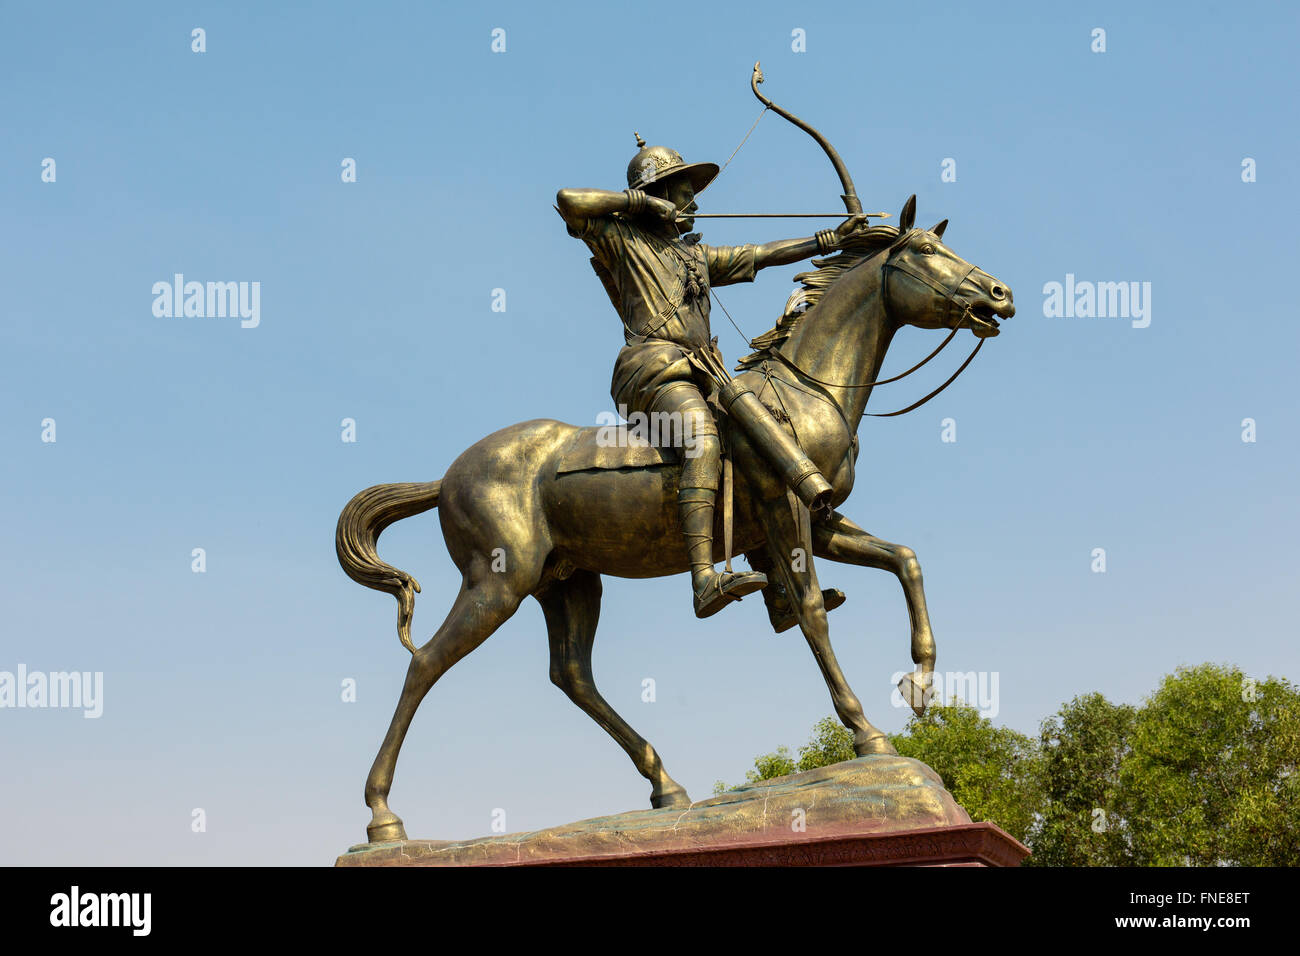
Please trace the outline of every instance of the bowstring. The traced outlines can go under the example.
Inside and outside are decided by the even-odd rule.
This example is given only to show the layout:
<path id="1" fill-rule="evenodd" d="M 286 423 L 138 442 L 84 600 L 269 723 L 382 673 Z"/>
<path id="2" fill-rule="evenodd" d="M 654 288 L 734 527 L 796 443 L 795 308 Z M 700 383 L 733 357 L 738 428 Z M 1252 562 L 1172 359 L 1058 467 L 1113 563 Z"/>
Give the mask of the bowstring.
<path id="1" fill-rule="evenodd" d="M 736 155 L 745 144 L 765 113 L 770 110 L 770 106 L 765 106 L 745 136 L 719 171 L 718 175 L 713 178 L 715 182 L 719 178 Z"/>
<path id="2" fill-rule="evenodd" d="M 751 347 L 751 342 L 737 324 L 726 309 L 721 300 L 710 285 L 710 291 L 714 299 L 722 310 L 733 327 L 741 338 L 746 347 Z"/>
<path id="3" fill-rule="evenodd" d="M 765 114 L 770 110 L 770 106 L 765 105 L 737 147 L 719 170 L 712 182 L 716 183 L 728 166 L 748 140 Z M 746 347 L 750 346 L 751 341 L 731 316 L 710 283 L 710 292 L 714 300 L 722 310 L 724 314 L 739 336 Z"/>

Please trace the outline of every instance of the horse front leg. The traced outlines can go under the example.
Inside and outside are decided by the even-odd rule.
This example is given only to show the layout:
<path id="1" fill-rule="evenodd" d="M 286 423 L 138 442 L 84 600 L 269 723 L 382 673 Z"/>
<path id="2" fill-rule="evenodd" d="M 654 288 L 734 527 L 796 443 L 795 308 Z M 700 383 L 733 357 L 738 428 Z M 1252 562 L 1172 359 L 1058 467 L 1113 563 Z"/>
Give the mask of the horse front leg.
<path id="1" fill-rule="evenodd" d="M 860 702 L 848 684 L 834 654 L 829 638 L 827 615 L 811 555 L 806 554 L 789 499 L 779 498 L 763 504 L 768 550 L 773 568 L 786 588 L 802 631 L 814 655 L 831 695 L 835 710 L 845 727 L 853 731 L 855 753 L 859 756 L 871 754 L 897 754 L 884 732 L 870 723 L 865 716 Z"/>
<path id="2" fill-rule="evenodd" d="M 911 657 L 918 670 L 906 675 L 899 685 L 900 693 L 919 717 L 923 714 L 931 695 L 936 648 L 929 620 L 920 565 L 913 549 L 876 538 L 836 511 L 829 519 L 813 527 L 814 555 L 840 562 L 887 570 L 897 576 L 904 592 L 911 623 Z"/>

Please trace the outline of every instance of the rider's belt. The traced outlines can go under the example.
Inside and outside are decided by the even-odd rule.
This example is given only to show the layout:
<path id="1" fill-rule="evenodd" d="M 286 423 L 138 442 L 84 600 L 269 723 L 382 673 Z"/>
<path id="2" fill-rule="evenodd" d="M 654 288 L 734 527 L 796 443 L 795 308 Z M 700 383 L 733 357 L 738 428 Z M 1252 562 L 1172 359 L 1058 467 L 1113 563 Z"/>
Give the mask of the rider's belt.
<path id="1" fill-rule="evenodd" d="M 785 484 L 811 509 L 821 508 L 830 501 L 832 489 L 815 465 L 751 390 L 736 379 L 721 387 L 718 394 L 719 400 L 728 414 L 738 422 L 766 460 L 775 467 Z"/>

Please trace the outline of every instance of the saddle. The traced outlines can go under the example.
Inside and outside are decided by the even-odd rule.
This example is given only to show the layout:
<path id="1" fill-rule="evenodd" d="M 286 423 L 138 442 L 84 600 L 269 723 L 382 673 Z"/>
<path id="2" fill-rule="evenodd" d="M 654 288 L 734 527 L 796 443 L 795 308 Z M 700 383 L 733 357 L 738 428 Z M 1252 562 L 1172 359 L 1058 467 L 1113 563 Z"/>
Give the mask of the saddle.
<path id="1" fill-rule="evenodd" d="M 679 465 L 681 461 L 680 449 L 654 443 L 644 436 L 641 429 L 629 427 L 625 422 L 614 425 L 580 428 L 558 456 L 556 475 L 593 470 L 615 470 Z"/>
<path id="2" fill-rule="evenodd" d="M 624 420 L 612 425 L 580 428 L 558 456 L 556 475 L 593 470 L 612 470 L 680 466 L 686 446 L 680 430 L 680 421 L 674 423 L 652 415 L 634 427 Z M 707 395 L 705 400 L 711 411 L 718 433 L 724 461 L 728 456 L 730 417 L 719 404 L 716 391 Z"/>

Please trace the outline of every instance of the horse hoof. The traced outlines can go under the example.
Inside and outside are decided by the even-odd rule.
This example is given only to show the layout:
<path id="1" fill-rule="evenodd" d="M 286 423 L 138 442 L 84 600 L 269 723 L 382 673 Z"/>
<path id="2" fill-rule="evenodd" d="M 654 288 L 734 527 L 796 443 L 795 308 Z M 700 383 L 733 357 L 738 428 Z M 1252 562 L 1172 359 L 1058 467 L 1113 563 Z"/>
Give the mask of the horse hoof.
<path id="1" fill-rule="evenodd" d="M 651 806 L 656 809 L 680 807 L 689 807 L 692 803 L 686 791 L 679 787 L 673 790 L 666 791 L 651 797 Z"/>
<path id="2" fill-rule="evenodd" d="M 376 844 L 381 843 L 405 841 L 407 837 L 403 823 L 400 818 L 390 812 L 382 817 L 378 817 L 367 826 L 367 832 L 368 842 Z"/>
<path id="3" fill-rule="evenodd" d="M 860 742 L 855 742 L 854 747 L 856 756 L 879 755 L 892 755 L 897 756 L 897 751 L 884 734 L 878 734 Z"/>
<path id="4" fill-rule="evenodd" d="M 933 696 L 933 686 L 927 686 L 926 675 L 919 677 L 916 672 L 909 672 L 898 682 L 898 689 L 903 699 L 911 708 L 917 717 L 923 717 L 928 704 Z"/>

